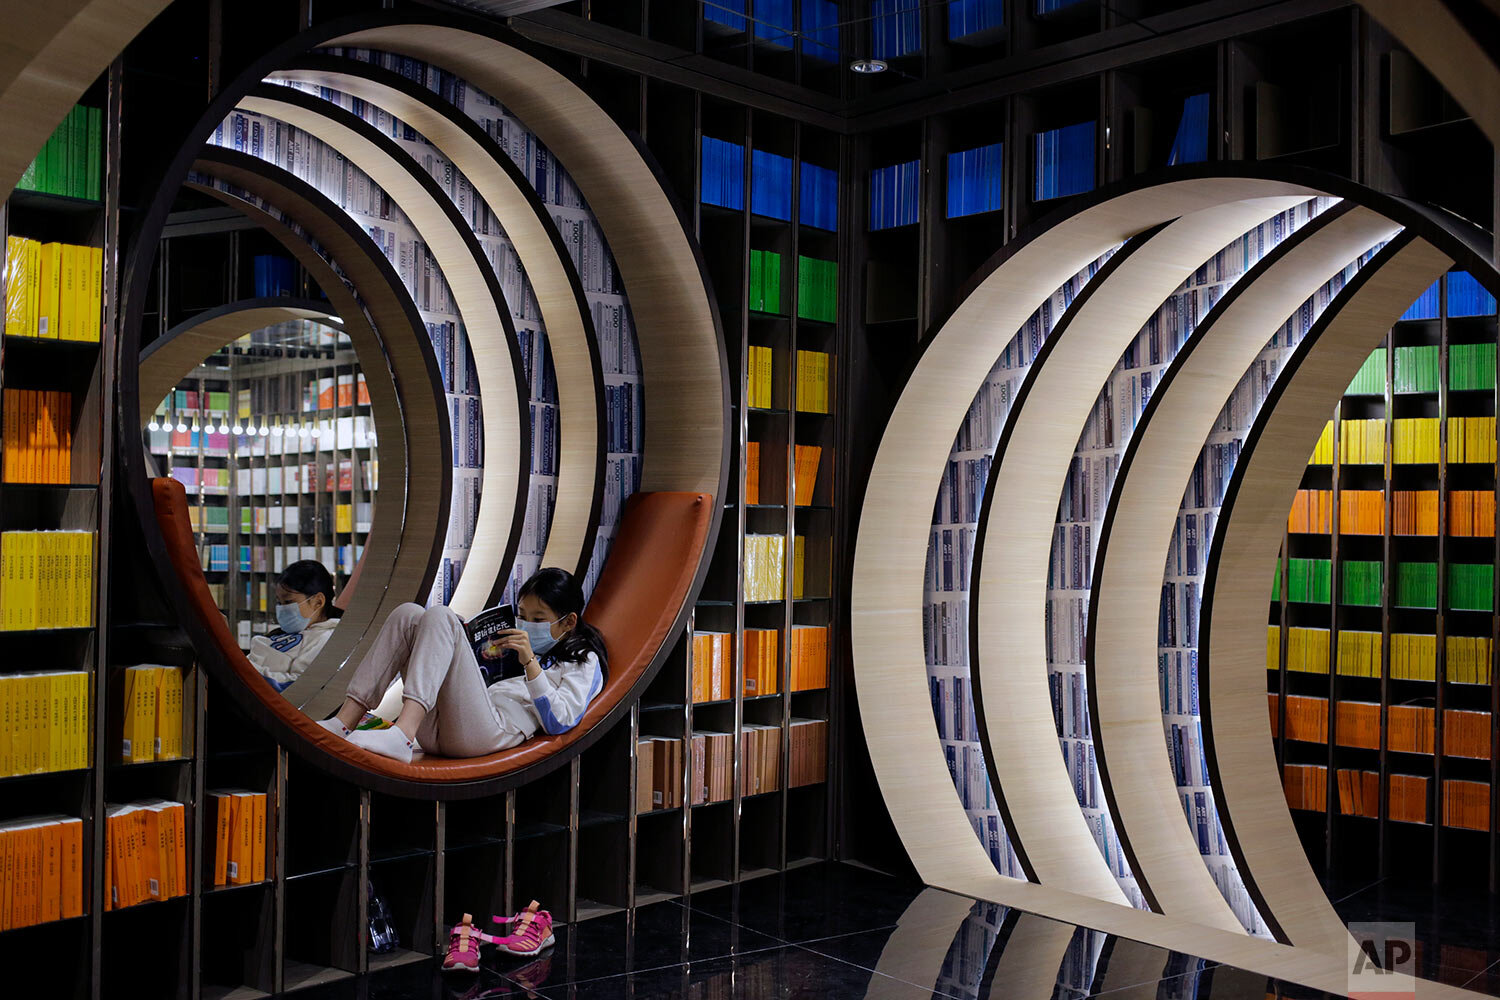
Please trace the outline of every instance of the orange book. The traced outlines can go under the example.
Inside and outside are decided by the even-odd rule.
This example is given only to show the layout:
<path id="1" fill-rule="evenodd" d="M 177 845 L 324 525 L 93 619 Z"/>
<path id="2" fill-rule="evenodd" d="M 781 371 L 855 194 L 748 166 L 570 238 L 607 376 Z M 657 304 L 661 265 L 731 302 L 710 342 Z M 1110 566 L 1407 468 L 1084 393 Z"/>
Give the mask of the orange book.
<path id="1" fill-rule="evenodd" d="M 152 899 L 166 899 L 165 886 L 165 868 L 162 849 L 163 845 L 160 813 L 156 809 L 147 808 L 141 810 L 141 821 L 143 829 L 142 854 L 142 868 L 147 896 Z"/>
<path id="2" fill-rule="evenodd" d="M 114 860 L 117 846 L 116 829 L 113 817 L 107 817 L 105 822 L 106 842 L 104 853 L 105 857 L 104 908 L 107 912 L 118 907 L 118 896 L 115 878 L 115 867 Z"/>
<path id="3" fill-rule="evenodd" d="M 266 876 L 266 849 L 267 797 L 263 792 L 253 796 L 252 837 L 252 881 L 257 882 L 265 881 Z"/>
<path id="4" fill-rule="evenodd" d="M 48 822 L 41 827 L 42 843 L 41 921 L 45 922 L 58 920 L 61 916 L 61 872 L 63 840 L 62 826 L 55 822 Z"/>
<path id="5" fill-rule="evenodd" d="M 230 882 L 234 884 L 246 884 L 252 881 L 253 866 L 251 855 L 253 836 L 251 832 L 254 810 L 248 792 L 235 792 L 230 810 L 232 846 L 230 856 Z"/>
<path id="6" fill-rule="evenodd" d="M 172 812 L 175 842 L 174 847 L 175 883 L 181 894 L 186 894 L 190 891 L 187 884 L 186 869 L 185 826 L 185 808 L 180 802 Z"/>
<path id="7" fill-rule="evenodd" d="M 0 828 L 0 930 L 9 930 L 12 926 L 12 903 L 14 882 L 12 861 L 13 847 L 13 831 Z"/>
<path id="8" fill-rule="evenodd" d="M 228 867 L 230 848 L 230 825 L 231 797 L 223 792 L 209 792 L 209 798 L 213 804 L 214 831 L 213 884 L 218 887 L 228 884 Z"/>
<path id="9" fill-rule="evenodd" d="M 744 501 L 746 505 L 760 504 L 760 443 L 756 441 L 747 441 L 745 453 L 746 477 L 744 491 Z"/>
<path id="10" fill-rule="evenodd" d="M 83 824 L 80 818 L 68 817 L 61 820 L 63 851 L 61 869 L 61 915 L 63 919 L 79 916 L 83 913 L 82 892 L 83 845 L 82 840 Z M 106 905 L 109 895 L 106 891 Z M 109 859 L 106 851 L 106 864 Z"/>

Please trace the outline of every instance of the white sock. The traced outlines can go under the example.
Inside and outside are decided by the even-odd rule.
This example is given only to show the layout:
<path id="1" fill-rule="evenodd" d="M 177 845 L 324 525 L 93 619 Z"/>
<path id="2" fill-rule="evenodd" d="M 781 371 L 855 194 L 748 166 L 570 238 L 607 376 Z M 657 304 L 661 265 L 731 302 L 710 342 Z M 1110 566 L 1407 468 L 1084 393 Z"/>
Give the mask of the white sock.
<path id="1" fill-rule="evenodd" d="M 337 717 L 319 721 L 317 724 L 329 731 L 343 738 L 347 738 L 351 732 Z"/>
<path id="2" fill-rule="evenodd" d="M 413 757 L 414 743 L 397 726 L 381 730 L 358 730 L 351 733 L 348 738 L 351 743 L 364 749 L 408 764 Z"/>

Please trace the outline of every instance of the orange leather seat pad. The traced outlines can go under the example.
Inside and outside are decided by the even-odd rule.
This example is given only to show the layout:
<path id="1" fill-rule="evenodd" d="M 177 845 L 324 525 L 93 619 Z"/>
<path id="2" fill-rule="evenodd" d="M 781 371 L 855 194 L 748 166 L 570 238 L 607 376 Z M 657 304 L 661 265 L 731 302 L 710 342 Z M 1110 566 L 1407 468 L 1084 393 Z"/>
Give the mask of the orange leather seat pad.
<path id="1" fill-rule="evenodd" d="M 282 698 L 265 698 L 269 707 L 312 743 L 376 773 L 407 780 L 431 782 L 465 782 L 495 777 L 537 762 L 579 741 L 617 706 L 648 667 L 671 630 L 692 585 L 707 538 L 713 511 L 711 495 L 687 492 L 634 493 L 627 501 L 613 546 L 583 617 L 604 635 L 610 666 L 604 687 L 574 729 L 559 735 L 540 734 L 515 748 L 476 758 L 448 758 L 423 753 L 407 765 L 356 748 L 320 727 Z M 183 485 L 169 477 L 152 480 L 155 513 L 182 591 L 233 672 L 255 691 L 272 692 L 241 650 L 212 596 L 202 571 Z"/>

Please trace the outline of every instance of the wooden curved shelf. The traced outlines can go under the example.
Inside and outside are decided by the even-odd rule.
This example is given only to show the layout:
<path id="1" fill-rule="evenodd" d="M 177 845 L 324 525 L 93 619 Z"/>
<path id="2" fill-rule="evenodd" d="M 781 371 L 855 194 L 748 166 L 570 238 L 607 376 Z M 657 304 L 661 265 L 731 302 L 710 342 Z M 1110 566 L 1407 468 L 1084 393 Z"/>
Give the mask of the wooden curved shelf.
<path id="1" fill-rule="evenodd" d="M 929 884 L 951 887 L 1004 884 L 971 828 L 938 747 L 936 725 L 929 713 L 909 710 L 928 697 L 922 640 L 922 583 L 930 531 L 931 504 L 948 455 L 931 443 L 960 425 L 998 350 L 1054 290 L 1111 247 L 1160 222 L 1221 203 L 1267 193 L 1266 183 L 1239 178 L 1201 177 L 1086 200 L 1084 209 L 1023 241 L 1012 241 L 977 276 L 973 290 L 929 340 L 890 418 L 872 468 L 860 520 L 851 586 L 851 635 L 856 692 L 872 762 L 895 825 L 920 876 Z M 1018 768 L 1042 752 L 1045 767 L 1057 769 L 1056 735 L 1043 677 L 1037 676 L 1043 700 L 1028 704 L 1029 724 L 1040 728 L 1043 710 L 1049 748 L 1028 749 Z M 1047 501 L 1033 499 L 1030 505 L 1054 518 L 1056 493 Z M 1045 591 L 1045 551 L 1040 576 L 1030 567 L 1029 584 Z M 1063 449 L 1071 456 L 1077 437 L 1077 427 Z M 991 723 L 997 726 L 1010 717 L 996 710 Z M 912 483 L 932 484 L 915 496 Z M 1028 602 L 1040 621 L 1040 601 Z"/>
<path id="2" fill-rule="evenodd" d="M 629 297 L 641 358 L 646 406 L 640 490 L 691 490 L 723 497 L 728 483 L 730 455 L 727 357 L 700 257 L 661 178 L 640 149 L 586 93 L 540 60 L 487 34 L 494 29 L 472 21 L 473 31 L 440 23 L 402 23 L 362 29 L 328 39 L 325 45 L 383 50 L 417 58 L 454 73 L 502 101 L 565 165 L 605 234 Z"/>
<path id="3" fill-rule="evenodd" d="M 443 274 L 463 321 L 481 391 L 485 455 L 480 500 L 472 546 L 449 604 L 460 616 L 469 617 L 484 609 L 503 588 L 519 544 L 528 494 L 530 441 L 528 405 L 523 366 L 513 325 L 503 294 L 471 229 L 435 181 L 392 142 L 363 120 L 330 103 L 286 87 L 264 85 L 240 100 L 240 108 L 282 120 L 329 145 L 372 178 L 408 216 L 423 238 Z"/>
<path id="4" fill-rule="evenodd" d="M 290 300 L 283 298 L 262 298 L 238 301 L 194 316 L 168 331 L 144 349 L 139 358 L 140 420 L 143 425 L 149 421 L 160 401 L 203 360 L 239 338 L 274 324 L 298 320 L 327 320 L 332 314 L 328 307 L 313 300 Z"/>
<path id="5" fill-rule="evenodd" d="M 341 702 L 348 679 L 341 666 L 358 661 L 393 607 L 427 594 L 440 564 L 451 495 L 451 441 L 438 367 L 429 342 L 408 332 L 423 329 L 416 308 L 391 265 L 371 239 L 326 197 L 284 170 L 247 155 L 209 147 L 195 165 L 200 174 L 215 177 L 275 207 L 302 230 L 300 234 L 260 206 L 211 185 L 192 185 L 254 219 L 294 255 L 325 291 L 361 356 L 386 358 L 386 364 L 365 369 L 388 483 L 396 484 L 376 506 L 365 556 L 378 575 L 361 574 L 362 593 L 379 596 L 356 601 L 346 612 L 334 639 L 282 696 L 318 718 Z M 151 519 L 148 539 L 156 527 L 150 504 L 140 512 Z M 163 552 L 161 572 L 171 571 Z"/>
<path id="6" fill-rule="evenodd" d="M 7 139 L 0 150 L 0 201 L 8 197 L 32 160 L 74 104 L 136 34 L 169 5 L 169 0 L 57 0 L 46 3 L 14 2 L 5 4 L 5 43 L 0 58 L 0 123 Z"/>
<path id="7" fill-rule="evenodd" d="M 488 206 L 514 246 L 538 304 L 556 372 L 559 416 L 559 448 L 556 495 L 542 564 L 568 567 L 581 576 L 588 568 L 602 507 L 605 437 L 604 388 L 599 349 L 588 303 L 573 263 L 544 204 L 514 162 L 472 119 L 412 80 L 378 66 L 348 58 L 313 55 L 267 78 L 274 82 L 297 82 L 344 92 L 383 109 L 413 127 L 461 171 Z"/>
<path id="8" fill-rule="evenodd" d="M 1194 330 L 1156 386 L 1122 457 L 1097 541 L 1090 604 L 1087 657 L 1089 712 L 1102 782 L 1121 842 L 1144 894 L 1158 911 L 1227 929 L 1240 926 L 1201 859 L 1199 847 L 1181 811 L 1178 790 L 1164 743 L 1157 659 L 1161 582 L 1153 567 L 1165 566 L 1183 495 L 1204 443 L 1235 386 L 1276 329 L 1328 280 L 1373 245 L 1392 236 L 1400 228 L 1376 212 L 1344 202 L 1293 233 L 1236 282 Z"/>
<path id="9" fill-rule="evenodd" d="M 1364 360 L 1413 301 L 1451 266 L 1454 259 L 1408 229 L 1368 262 L 1333 301 L 1285 365 L 1245 441 L 1226 492 L 1208 558 L 1200 619 L 1200 686 L 1206 754 L 1226 836 L 1249 888 L 1265 916 L 1288 942 L 1332 956 L 1345 956 L 1348 935 L 1313 875 L 1287 809 L 1265 705 L 1265 634 L 1270 584 L 1292 499 L 1329 413 Z"/>
<path id="10" fill-rule="evenodd" d="M 1261 183 L 1212 206 L 1188 212 L 1119 252 L 1089 283 L 1054 328 L 1019 389 L 990 467 L 970 579 L 970 665 L 976 713 L 987 741 L 986 759 L 1018 839 L 1041 884 L 1122 902 L 1125 898 L 1104 863 L 1082 814 L 1058 744 L 1047 677 L 1046 584 L 1056 522 L 1056 505 L 1081 433 L 1102 388 L 1122 354 L 1166 298 L 1206 260 L 1250 228 L 1312 196 L 1298 185 Z M 1201 907 L 1200 917 L 1225 930 L 1240 926 L 1220 900 L 1219 910 Z M 992 510 L 1004 512 L 1004 530 L 987 530 Z M 980 359 L 992 363 L 994 349 Z"/>

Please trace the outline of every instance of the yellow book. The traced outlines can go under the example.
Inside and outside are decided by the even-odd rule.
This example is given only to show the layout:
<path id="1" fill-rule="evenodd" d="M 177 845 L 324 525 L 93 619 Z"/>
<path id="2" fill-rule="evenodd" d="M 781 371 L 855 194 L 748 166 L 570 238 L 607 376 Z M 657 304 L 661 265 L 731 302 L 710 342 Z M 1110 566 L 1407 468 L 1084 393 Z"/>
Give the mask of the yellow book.
<path id="1" fill-rule="evenodd" d="M 121 693 L 119 708 L 121 723 L 121 754 L 120 759 L 123 764 L 133 762 L 135 755 L 135 728 L 133 716 L 133 707 L 135 703 L 135 686 L 138 681 L 138 674 L 129 668 L 122 673 L 119 683 Z"/>
<path id="2" fill-rule="evenodd" d="M 62 285 L 62 243 L 46 243 L 41 246 L 40 259 L 38 317 L 37 336 L 44 339 L 59 339 L 60 317 L 59 313 Z"/>
<path id="3" fill-rule="evenodd" d="M 25 630 L 33 630 L 39 627 L 38 603 L 40 532 L 22 532 L 21 536 L 22 540 L 22 555 L 19 567 L 20 578 L 18 582 L 19 594 L 22 604 L 20 627 Z"/>
<path id="4" fill-rule="evenodd" d="M 27 312 L 26 326 L 27 336 L 36 337 L 38 332 L 41 298 L 41 275 L 42 243 L 33 239 L 26 240 L 28 289 L 26 302 Z"/>
<path id="5" fill-rule="evenodd" d="M 140 761 L 149 761 L 155 759 L 156 749 L 156 667 L 136 667 L 142 674 L 136 685 L 137 702 L 135 708 L 135 717 L 139 740 L 135 760 Z"/>
<path id="6" fill-rule="evenodd" d="M 31 332 L 27 324 L 29 313 L 28 301 L 31 290 L 31 281 L 27 269 L 30 260 L 25 237 L 8 236 L 6 242 L 5 311 L 5 326 L 4 331 L 6 336 L 27 336 Z"/>
<path id="7" fill-rule="evenodd" d="M 51 771 L 66 770 L 67 766 L 62 738 L 66 727 L 66 717 L 65 676 L 60 672 L 50 672 L 43 675 L 48 709 L 46 734 L 47 740 L 47 761 L 45 769 Z"/>
<path id="8" fill-rule="evenodd" d="M 87 341 L 97 342 L 101 341 L 102 319 L 103 264 L 103 251 L 101 247 L 90 247 L 90 269 L 91 299 L 88 310 L 88 320 L 84 327 Z"/>
<path id="9" fill-rule="evenodd" d="M 94 594 L 94 532 L 82 531 L 76 534 L 75 541 L 78 547 L 78 564 L 80 568 L 76 580 L 79 590 L 79 606 L 77 624 L 84 627 L 92 626 L 94 622 L 93 608 Z"/>
<path id="10" fill-rule="evenodd" d="M 253 803 L 251 856 L 252 862 L 252 881 L 261 882 L 265 880 L 267 807 L 267 796 L 263 793 L 257 793 L 252 798 Z"/>
<path id="11" fill-rule="evenodd" d="M 0 623 L 6 631 L 19 629 L 18 573 L 19 559 L 19 533 L 7 531 L 0 534 Z"/>
<path id="12" fill-rule="evenodd" d="M 8 675 L 0 676 L 0 776 L 7 776 L 15 774 L 12 746 L 14 727 L 12 709 L 12 690 L 14 678 Z"/>
<path id="13" fill-rule="evenodd" d="M 36 546 L 36 578 L 34 616 L 33 627 L 37 629 L 52 629 L 55 615 L 55 603 L 51 590 L 53 579 L 51 563 L 52 549 L 51 544 L 52 534 L 48 532 L 34 532 L 33 536 Z"/>
<path id="14" fill-rule="evenodd" d="M 8 930 L 15 926 L 13 922 L 14 878 L 14 854 L 15 830 L 0 827 L 0 930 Z"/>
<path id="15" fill-rule="evenodd" d="M 60 273 L 57 335 L 59 340 L 78 340 L 75 327 L 77 318 L 78 272 L 78 247 L 71 244 L 62 244 L 60 250 Z"/>

